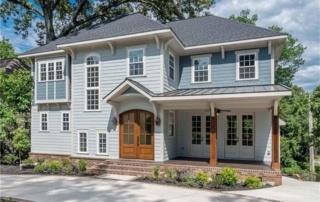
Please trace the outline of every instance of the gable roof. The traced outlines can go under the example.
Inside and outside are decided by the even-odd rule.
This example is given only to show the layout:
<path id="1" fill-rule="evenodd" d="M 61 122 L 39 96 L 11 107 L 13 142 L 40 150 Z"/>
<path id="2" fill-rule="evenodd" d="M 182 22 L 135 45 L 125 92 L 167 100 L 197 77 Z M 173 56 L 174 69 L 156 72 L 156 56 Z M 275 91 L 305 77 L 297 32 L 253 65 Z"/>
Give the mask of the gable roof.
<path id="1" fill-rule="evenodd" d="M 138 13 L 126 15 L 94 25 L 53 41 L 43 46 L 28 51 L 21 54 L 21 56 L 26 55 L 53 51 L 57 51 L 57 45 L 63 45 L 72 43 L 88 41 L 113 37 L 135 34 L 166 29 L 171 30 L 176 35 L 178 39 L 185 47 L 208 44 L 212 44 L 226 42 L 239 41 L 243 40 L 279 36 L 284 34 L 263 28 L 233 21 L 225 18 L 214 16 L 207 16 L 170 22 L 165 24 L 162 24 Z"/>
<path id="2" fill-rule="evenodd" d="M 252 39 L 270 37 L 284 35 L 284 34 L 267 29 L 243 23 L 212 15 L 211 16 L 207 16 L 189 19 L 169 22 L 170 23 L 165 24 L 170 27 L 183 44 L 185 47 L 191 46 L 195 46 L 199 45 L 220 43 Z"/>

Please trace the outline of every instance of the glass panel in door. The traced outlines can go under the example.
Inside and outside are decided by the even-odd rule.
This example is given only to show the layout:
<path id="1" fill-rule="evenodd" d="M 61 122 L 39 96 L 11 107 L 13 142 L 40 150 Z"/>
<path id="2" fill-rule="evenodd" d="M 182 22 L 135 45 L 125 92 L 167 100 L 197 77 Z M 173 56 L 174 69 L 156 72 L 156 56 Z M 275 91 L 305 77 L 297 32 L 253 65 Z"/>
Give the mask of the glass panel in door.
<path id="1" fill-rule="evenodd" d="M 242 146 L 253 146 L 253 116 L 251 115 L 243 115 L 242 118 Z"/>
<path id="2" fill-rule="evenodd" d="M 238 126 L 237 122 L 238 120 L 238 116 L 236 115 L 226 115 L 225 124 L 225 136 L 226 134 L 225 143 L 225 157 L 228 158 L 239 158 L 239 145 Z"/>
<path id="3" fill-rule="evenodd" d="M 134 116 L 134 112 L 130 113 L 128 113 L 124 115 L 123 120 L 123 144 L 134 144 L 134 121 L 135 123 Z"/>
<path id="4" fill-rule="evenodd" d="M 192 116 L 192 144 L 195 145 L 201 145 L 202 138 L 201 133 L 201 116 Z"/>
<path id="5" fill-rule="evenodd" d="M 150 113 L 140 112 L 140 144 L 143 145 L 151 145 L 152 143 L 152 115 Z"/>

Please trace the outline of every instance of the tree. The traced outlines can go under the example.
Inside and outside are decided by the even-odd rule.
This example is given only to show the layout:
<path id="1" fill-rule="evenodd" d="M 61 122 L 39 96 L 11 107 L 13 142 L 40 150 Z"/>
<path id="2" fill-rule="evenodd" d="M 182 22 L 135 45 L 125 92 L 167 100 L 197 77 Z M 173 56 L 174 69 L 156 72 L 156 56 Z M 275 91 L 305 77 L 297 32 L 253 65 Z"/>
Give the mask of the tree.
<path id="1" fill-rule="evenodd" d="M 250 17 L 252 18 L 249 18 L 250 10 L 251 9 L 245 9 L 247 10 L 242 10 L 240 13 L 240 15 L 236 17 L 234 14 L 229 17 L 229 19 L 233 20 L 234 21 L 240 22 L 252 25 L 256 25 L 257 19 L 258 21 L 258 15 L 256 14 L 254 14 Z"/>
<path id="2" fill-rule="evenodd" d="M 79 0 L 75 1 L 67 0 L 35 0 L 32 2 L 25 0 L 4 0 L 0 7 L 0 15 L 4 21 L 13 20 L 16 33 L 21 34 L 25 38 L 29 33 L 28 28 L 33 27 L 32 23 L 36 21 L 36 32 L 39 38 L 37 41 L 40 46 L 56 39 L 67 35 L 78 30 L 111 18 L 131 12 L 136 11 L 155 18 L 161 22 L 165 22 L 188 17 L 194 17 L 208 14 L 210 7 L 214 4 L 214 0 Z"/>
<path id="3" fill-rule="evenodd" d="M 283 49 L 275 71 L 275 83 L 285 85 L 291 87 L 296 72 L 299 70 L 300 66 L 304 64 L 304 60 L 302 56 L 306 48 L 302 44 L 298 42 L 298 39 L 293 37 L 290 33 L 286 33 L 288 37 Z M 235 21 L 241 22 L 252 25 L 255 25 L 258 20 L 258 15 L 254 14 L 249 18 L 250 10 L 246 9 L 241 11 L 239 16 L 232 15 L 228 18 Z M 283 28 L 278 26 L 274 25 L 268 28 L 272 30 L 278 32 L 283 32 Z"/>
<path id="4" fill-rule="evenodd" d="M 311 143 L 315 148 L 316 151 L 319 151 L 320 147 L 320 85 L 318 85 L 313 92 L 312 91 L 310 102 L 311 100 L 311 109 L 313 116 L 313 129 L 312 134 L 313 132 L 313 137 L 311 137 Z"/>
<path id="5" fill-rule="evenodd" d="M 3 38 L 0 42 L 0 59 L 6 59 L 17 58 L 17 54 L 16 54 L 14 49 L 12 45 L 9 43 L 9 39 Z"/>

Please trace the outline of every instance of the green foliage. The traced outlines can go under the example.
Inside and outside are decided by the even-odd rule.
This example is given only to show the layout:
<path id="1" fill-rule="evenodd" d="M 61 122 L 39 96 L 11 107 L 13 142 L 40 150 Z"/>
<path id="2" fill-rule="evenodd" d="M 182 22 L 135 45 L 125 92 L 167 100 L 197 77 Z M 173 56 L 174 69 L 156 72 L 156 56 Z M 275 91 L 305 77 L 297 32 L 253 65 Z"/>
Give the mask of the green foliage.
<path id="1" fill-rule="evenodd" d="M 16 155 L 12 154 L 8 154 L 4 156 L 4 162 L 10 165 L 14 165 L 18 160 L 19 159 Z"/>
<path id="2" fill-rule="evenodd" d="M 14 136 L 13 135 L 12 145 L 16 150 L 17 151 L 23 153 L 27 153 L 30 149 L 31 144 L 30 142 L 29 131 L 26 129 L 22 128 L 18 128 L 12 132 Z"/>
<path id="3" fill-rule="evenodd" d="M 293 168 L 298 167 L 302 169 L 309 169 L 309 145 L 308 122 L 308 115 L 309 111 L 308 106 L 308 94 L 301 88 L 293 85 L 292 90 L 292 96 L 283 98 L 280 103 L 280 118 L 286 122 L 286 125 L 281 127 L 281 163 L 282 167 L 288 168 L 292 167 Z"/>
<path id="4" fill-rule="evenodd" d="M 216 176 L 212 178 L 212 180 L 210 184 L 212 184 L 213 187 L 218 189 L 221 188 L 224 183 L 224 178 L 220 175 L 216 175 Z"/>
<path id="5" fill-rule="evenodd" d="M 12 45 L 9 43 L 9 39 L 7 39 L 3 38 L 0 42 L 0 59 L 8 59 L 17 58 L 17 54 L 16 54 L 14 49 Z"/>
<path id="6" fill-rule="evenodd" d="M 234 14 L 229 17 L 230 20 L 231 18 L 231 20 L 240 22 L 252 25 L 255 25 L 258 19 L 258 15 L 257 14 L 253 14 L 250 19 L 249 17 L 250 13 L 250 9 L 245 9 L 247 10 L 243 10 L 240 12 L 240 16 L 237 16 L 237 18 Z"/>
<path id="7" fill-rule="evenodd" d="M 301 180 L 306 181 L 316 181 L 317 175 L 314 173 L 312 173 L 308 171 L 303 171 L 299 174 L 301 178 Z"/>
<path id="8" fill-rule="evenodd" d="M 196 184 L 194 177 L 188 173 L 189 174 L 185 174 L 183 178 L 183 185 L 191 187 L 194 187 Z"/>
<path id="9" fill-rule="evenodd" d="M 36 158 L 36 163 L 39 165 L 44 164 L 45 160 L 41 158 L 37 159 Z"/>
<path id="10" fill-rule="evenodd" d="M 175 179 L 176 172 L 175 169 L 167 167 L 165 169 L 165 174 L 167 179 L 171 182 L 173 182 Z"/>
<path id="11" fill-rule="evenodd" d="M 63 167 L 68 166 L 72 166 L 72 164 L 71 160 L 67 158 L 63 158 L 61 161 L 61 163 Z"/>
<path id="12" fill-rule="evenodd" d="M 312 133 L 313 135 L 311 138 L 311 146 L 312 144 L 315 148 L 315 152 L 317 153 L 320 148 L 320 85 L 318 85 L 314 90 L 311 95 L 310 101 L 311 106 L 311 110 L 313 117 L 313 129 Z"/>
<path id="13" fill-rule="evenodd" d="M 47 164 L 48 171 L 51 173 L 56 173 L 61 171 L 62 169 L 62 163 L 58 161 L 55 160 L 50 162 Z"/>
<path id="14" fill-rule="evenodd" d="M 9 0 L 4 0 L 0 5 L 0 15 L 4 23 L 14 21 L 13 29 L 24 38 L 28 37 L 29 33 L 29 28 L 36 24 L 35 32 L 38 36 L 37 44 L 41 45 L 45 44 L 44 38 L 47 43 L 56 39 L 77 31 L 79 29 L 88 27 L 96 23 L 136 11 L 142 14 L 156 19 L 161 22 L 165 22 L 188 17 L 190 18 L 198 16 L 207 15 L 211 6 L 216 2 L 212 0 L 150 0 L 146 1 L 126 0 L 95 1 L 91 0 L 75 1 L 66 0 L 60 1 L 34 1 L 32 4 L 25 0 L 19 0 L 15 1 Z"/>
<path id="15" fill-rule="evenodd" d="M 301 171 L 300 167 L 296 165 L 297 166 L 287 167 L 283 167 L 281 168 L 281 172 L 289 175 L 292 176 L 292 175 L 300 173 Z"/>
<path id="16" fill-rule="evenodd" d="M 154 166 L 152 171 L 152 175 L 154 179 L 159 179 L 160 174 L 159 169 L 159 167 L 158 166 Z"/>
<path id="17" fill-rule="evenodd" d="M 203 186 L 203 185 L 207 185 L 209 182 L 209 177 L 207 173 L 206 173 L 202 170 L 198 170 L 196 173 L 195 178 L 195 182 L 200 185 Z"/>
<path id="18" fill-rule="evenodd" d="M 78 162 L 78 169 L 80 173 L 82 173 L 86 171 L 87 162 L 83 159 L 80 159 Z"/>
<path id="19" fill-rule="evenodd" d="M 43 164 L 39 164 L 35 166 L 34 171 L 37 173 L 42 173 L 48 170 L 48 166 L 44 163 Z"/>
<path id="20" fill-rule="evenodd" d="M 260 178 L 256 176 L 249 176 L 245 177 L 244 181 L 244 185 L 250 189 L 253 189 L 262 188 L 262 183 Z"/>
<path id="21" fill-rule="evenodd" d="M 71 165 L 67 166 L 63 166 L 61 170 L 62 174 L 65 175 L 72 175 L 74 172 L 73 166 L 69 166 Z"/>
<path id="22" fill-rule="evenodd" d="M 320 174 L 320 163 L 315 163 L 315 173 Z"/>
<path id="23" fill-rule="evenodd" d="M 31 159 L 29 158 L 22 161 L 23 166 L 24 165 L 34 165 L 34 161 Z"/>
<path id="24" fill-rule="evenodd" d="M 236 174 L 236 171 L 233 169 L 229 167 L 224 167 L 221 169 L 220 176 L 221 176 L 223 180 L 223 184 L 229 186 L 235 186 L 237 184 L 238 178 Z"/>

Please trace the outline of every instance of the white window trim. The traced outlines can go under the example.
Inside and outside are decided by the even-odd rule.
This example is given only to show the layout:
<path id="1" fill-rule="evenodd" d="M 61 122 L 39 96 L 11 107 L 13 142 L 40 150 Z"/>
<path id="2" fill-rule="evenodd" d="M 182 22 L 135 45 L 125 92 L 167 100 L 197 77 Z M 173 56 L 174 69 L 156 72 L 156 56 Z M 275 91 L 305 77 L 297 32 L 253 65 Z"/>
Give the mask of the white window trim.
<path id="1" fill-rule="evenodd" d="M 77 152 L 83 154 L 87 154 L 89 150 L 88 145 L 88 132 L 90 131 L 86 130 L 78 130 L 77 133 Z M 80 151 L 80 133 L 86 133 L 86 152 L 84 152 Z"/>
<path id="2" fill-rule="evenodd" d="M 70 132 L 71 131 L 70 129 L 71 123 L 70 125 L 71 120 L 70 122 L 71 118 L 70 115 L 70 111 L 61 111 L 61 121 L 60 119 L 61 127 L 61 132 Z M 69 120 L 69 130 L 64 130 L 63 127 L 63 114 L 68 114 Z"/>
<path id="3" fill-rule="evenodd" d="M 176 68 L 176 58 L 174 54 L 170 51 L 169 50 L 168 65 L 168 76 L 170 80 L 175 81 L 176 79 L 175 80 L 176 74 L 175 70 Z M 170 64 L 170 55 L 174 58 L 174 62 L 173 71 L 174 73 L 173 78 L 174 79 L 170 78 L 170 67 L 171 69 Z"/>
<path id="4" fill-rule="evenodd" d="M 48 82 L 59 81 L 63 81 L 65 78 L 64 74 L 65 70 L 65 59 L 57 59 L 55 60 L 49 60 L 39 61 L 38 64 L 38 75 L 37 73 L 38 77 L 38 82 Z M 54 63 L 54 79 L 52 80 L 48 80 L 48 64 L 50 63 Z M 62 64 L 62 78 L 60 79 L 56 79 L 56 64 L 57 62 L 61 62 Z M 46 64 L 46 80 L 41 81 L 41 64 Z"/>
<path id="5" fill-rule="evenodd" d="M 49 129 L 49 112 L 48 111 L 46 112 L 40 112 L 40 126 L 39 131 L 47 131 L 48 133 Z M 47 130 L 42 130 L 42 115 L 45 114 L 47 115 Z"/>
<path id="6" fill-rule="evenodd" d="M 191 83 L 196 83 L 194 84 L 203 83 L 210 83 L 211 81 L 211 64 L 212 66 L 211 61 L 212 54 L 211 56 L 211 54 L 207 54 L 205 55 L 201 55 L 191 56 Z M 194 75 L 195 68 L 194 65 L 194 61 L 198 59 L 208 59 L 208 81 L 195 81 L 194 77 L 195 73 Z"/>
<path id="7" fill-rule="evenodd" d="M 259 53 L 259 49 L 253 49 L 251 50 L 237 51 L 235 52 L 236 56 L 236 81 L 243 81 L 254 80 L 258 80 L 259 78 L 259 57 L 258 59 Z M 240 68 L 239 60 L 240 56 L 245 55 L 251 55 L 249 54 L 254 54 L 255 56 L 255 78 L 240 79 L 239 73 L 240 74 L 239 68 Z"/>
<path id="8" fill-rule="evenodd" d="M 85 68 L 85 93 L 84 91 L 85 98 L 84 107 L 84 111 L 89 112 L 100 112 L 101 110 L 101 105 L 100 100 L 101 96 L 100 94 L 101 78 L 101 58 L 100 54 L 96 53 L 90 53 L 85 56 L 84 64 Z M 99 79 L 99 86 L 97 87 L 87 87 L 87 69 L 88 67 L 92 67 L 94 66 L 98 66 L 99 76 L 98 81 Z M 87 90 L 95 90 L 93 89 L 98 89 L 98 98 L 99 102 L 98 109 L 92 110 L 87 109 Z M 97 65 L 87 65 L 86 61 L 89 56 L 97 56 L 99 59 L 99 64 Z"/>
<path id="9" fill-rule="evenodd" d="M 168 116 L 168 137 L 170 138 L 175 137 L 176 133 L 176 119 L 175 112 L 173 111 L 169 111 Z M 169 135 L 170 127 L 171 124 L 170 121 L 171 116 L 169 115 L 173 114 L 174 120 L 174 124 L 173 122 L 174 128 L 173 135 L 171 136 Z"/>
<path id="10" fill-rule="evenodd" d="M 126 47 L 127 53 L 127 77 L 142 77 L 147 75 L 146 72 L 147 72 L 146 63 L 146 50 L 147 46 L 146 44 L 144 45 L 132 46 Z M 141 75 L 130 75 L 130 62 L 129 53 L 130 51 L 134 51 L 137 50 L 143 50 L 143 74 Z"/>
<path id="11" fill-rule="evenodd" d="M 108 134 L 107 130 L 97 130 L 96 133 L 96 144 L 97 148 L 96 146 L 97 149 L 96 154 L 99 155 L 108 155 Z M 100 149 L 99 146 L 99 134 L 101 133 L 105 133 L 106 135 L 106 153 L 100 153 L 99 150 Z"/>

